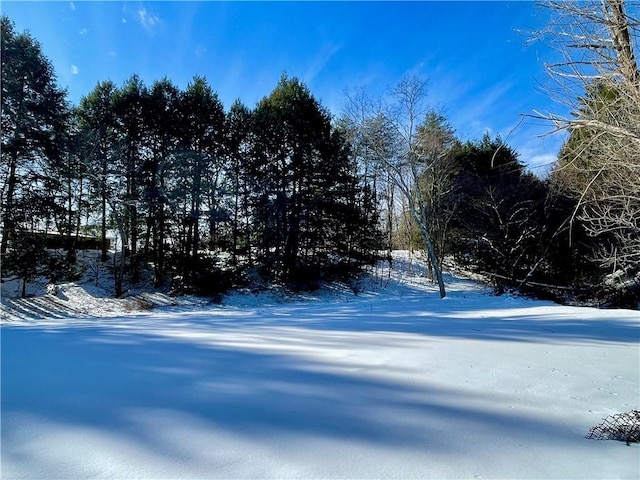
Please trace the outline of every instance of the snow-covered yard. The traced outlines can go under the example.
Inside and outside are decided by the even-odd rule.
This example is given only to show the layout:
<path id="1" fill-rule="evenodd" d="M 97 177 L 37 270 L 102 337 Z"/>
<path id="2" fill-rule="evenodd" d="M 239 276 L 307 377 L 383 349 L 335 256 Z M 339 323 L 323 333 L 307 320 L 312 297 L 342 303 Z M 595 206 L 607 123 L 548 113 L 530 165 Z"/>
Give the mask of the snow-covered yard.
<path id="1" fill-rule="evenodd" d="M 447 298 L 439 300 L 436 287 L 420 277 L 409 277 L 406 272 L 392 275 L 387 287 L 368 290 L 358 295 L 328 290 L 284 303 L 271 296 L 235 295 L 220 305 L 159 307 L 147 311 L 119 312 L 105 298 L 92 304 L 93 312 L 56 310 L 57 316 L 12 315 L 4 306 L 2 333 L 2 478 L 472 478 L 640 478 L 640 445 L 584 439 L 589 429 L 607 415 L 640 409 L 640 314 L 636 311 L 582 309 L 506 296 L 497 297 L 475 282 L 449 277 Z M 101 316 L 100 301 L 110 312 Z"/>

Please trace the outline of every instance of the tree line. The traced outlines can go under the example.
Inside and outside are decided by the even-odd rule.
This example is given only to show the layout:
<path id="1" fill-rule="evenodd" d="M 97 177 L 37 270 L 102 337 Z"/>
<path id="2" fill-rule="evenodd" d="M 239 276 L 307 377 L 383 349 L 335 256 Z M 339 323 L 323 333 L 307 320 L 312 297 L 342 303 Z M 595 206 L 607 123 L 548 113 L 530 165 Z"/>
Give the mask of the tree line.
<path id="1" fill-rule="evenodd" d="M 9 18 L 2 17 L 2 112 L 3 222 L 2 253 L 5 272 L 13 270 L 24 276 L 34 275 L 46 255 L 33 231 L 56 231 L 68 240 L 61 275 L 73 276 L 78 239 L 89 232 L 102 240 L 101 261 L 108 261 L 107 236 L 114 230 L 120 243 L 111 259 L 115 276 L 114 295 L 123 295 L 123 280 L 138 282 L 142 273 L 150 268 L 155 287 L 169 283 L 176 290 L 212 294 L 254 278 L 306 288 L 322 278 L 347 278 L 374 260 L 377 249 L 377 220 L 373 194 L 361 181 L 344 133 L 332 124 L 330 115 L 299 80 L 283 75 L 274 90 L 251 110 L 237 100 L 226 112 L 218 97 L 204 78 L 195 77 L 183 91 L 166 78 L 147 86 L 135 74 L 120 87 L 109 81 L 101 82 L 74 107 L 67 105 L 64 92 L 56 86 L 54 73 L 36 41 L 27 34 L 16 34 Z"/>
<path id="2" fill-rule="evenodd" d="M 426 82 L 416 77 L 403 78 L 384 98 L 372 98 L 361 90 L 348 94 L 343 122 L 350 135 L 355 154 L 375 180 L 388 244 L 426 249 L 432 273 L 439 284 L 441 297 L 447 295 L 442 270 L 444 259 L 454 259 L 456 264 L 482 274 L 493 283 L 498 293 L 509 290 L 556 301 L 636 308 L 640 299 L 640 265 L 638 261 L 638 197 L 631 194 L 639 188 L 638 161 L 627 144 L 624 152 L 602 158 L 594 142 L 605 142 L 612 148 L 620 148 L 621 138 L 606 138 L 602 132 L 574 128 L 560 152 L 556 167 L 545 179 L 529 172 L 516 151 L 498 137 L 464 141 L 458 139 L 446 116 L 426 104 Z M 580 101 L 585 105 L 595 103 L 612 108 L 600 83 L 596 83 Z"/>
<path id="3" fill-rule="evenodd" d="M 528 171 L 516 152 L 499 137 L 465 141 L 459 140 L 444 114 L 425 105 L 426 83 L 416 77 L 404 78 L 384 99 L 372 99 L 360 91 L 349 95 L 344 122 L 361 164 L 369 165 L 380 195 L 381 218 L 385 219 L 386 244 L 427 250 L 431 272 L 439 284 L 441 297 L 447 295 L 442 273 L 444 259 L 453 259 L 457 265 L 485 275 L 500 293 L 509 290 L 560 301 L 584 301 L 595 298 L 619 304 L 617 293 L 602 290 L 600 281 L 604 272 L 590 256 L 599 246 L 580 224 L 569 221 L 579 202 L 559 187 L 559 177 L 553 175 L 543 179 Z"/>
<path id="4" fill-rule="evenodd" d="M 605 133 L 597 129 L 604 122 L 620 121 L 620 111 L 629 97 L 618 83 L 589 82 L 575 112 L 576 120 L 596 113 L 598 122 L 576 123 L 552 173 L 544 180 L 532 174 L 500 137 L 461 141 L 443 113 L 427 105 L 427 83 L 418 77 L 405 77 L 382 98 L 372 98 L 364 89 L 348 92 L 341 116 L 334 118 L 299 80 L 283 75 L 273 91 L 251 109 L 236 100 L 227 111 L 205 78 L 196 77 L 182 90 L 165 78 L 146 86 L 135 74 L 119 87 L 109 81 L 101 82 L 75 106 L 70 106 L 36 40 L 26 33 L 16 33 L 10 19 L 2 17 L 2 244 L 3 274 L 12 273 L 28 278 L 45 269 L 51 277 L 77 276 L 77 248 L 85 234 L 101 240 L 101 260 L 114 270 L 114 295 L 122 296 L 124 286 L 149 274 L 156 288 L 167 284 L 175 290 L 211 294 L 239 285 L 276 282 L 296 288 L 312 288 L 321 279 L 352 278 L 392 248 L 425 248 L 431 271 L 443 297 L 447 293 L 442 271 L 447 258 L 487 276 L 500 292 L 509 289 L 562 301 L 592 301 L 612 305 L 636 306 L 639 295 L 637 251 L 637 198 L 632 195 L 637 164 L 610 126 Z M 50 257 L 33 231 L 56 231 L 66 238 L 64 258 Z M 107 235 L 116 230 L 119 244 L 107 246 Z M 627 178 L 614 174 L 624 166 Z"/>

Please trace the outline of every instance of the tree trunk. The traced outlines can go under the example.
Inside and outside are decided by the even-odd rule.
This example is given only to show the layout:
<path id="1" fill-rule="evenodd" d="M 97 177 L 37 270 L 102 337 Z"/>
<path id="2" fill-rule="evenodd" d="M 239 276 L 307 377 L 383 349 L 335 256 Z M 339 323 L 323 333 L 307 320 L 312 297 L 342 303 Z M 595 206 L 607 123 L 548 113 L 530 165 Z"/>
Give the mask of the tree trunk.
<path id="1" fill-rule="evenodd" d="M 12 152 L 11 159 L 9 177 L 7 183 L 7 193 L 5 205 L 3 207 L 3 232 L 0 247 L 0 254 L 3 258 L 6 255 L 10 236 L 12 236 L 15 228 L 13 217 L 13 198 L 17 181 L 16 177 L 17 157 L 17 152 Z"/>
<path id="2" fill-rule="evenodd" d="M 412 213 L 421 231 L 427 252 L 429 260 L 432 265 L 435 277 L 439 287 L 440 298 L 446 298 L 446 291 L 441 269 L 429 232 L 423 220 L 415 209 L 416 208 L 411 208 Z"/>
<path id="3" fill-rule="evenodd" d="M 631 39 L 629 31 L 630 25 L 630 20 L 624 12 L 624 0 L 608 0 L 613 18 L 612 24 L 608 26 L 611 34 L 619 65 L 620 72 L 625 80 L 632 88 L 632 92 L 636 96 L 636 100 L 640 100 L 640 74 L 634 53 Z"/>
<path id="4" fill-rule="evenodd" d="M 107 163 L 105 159 L 103 159 L 101 185 L 101 212 L 102 216 L 101 225 L 101 261 L 105 263 L 108 259 L 107 232 L 107 196 L 106 189 L 107 167 Z"/>

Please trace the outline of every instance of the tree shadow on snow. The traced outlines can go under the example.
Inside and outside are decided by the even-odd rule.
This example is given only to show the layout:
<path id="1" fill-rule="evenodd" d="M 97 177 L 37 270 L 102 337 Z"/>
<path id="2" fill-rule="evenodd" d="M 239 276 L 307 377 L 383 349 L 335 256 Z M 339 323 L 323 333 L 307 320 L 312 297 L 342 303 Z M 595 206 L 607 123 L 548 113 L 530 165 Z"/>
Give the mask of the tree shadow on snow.
<path id="1" fill-rule="evenodd" d="M 234 318 L 227 326 L 244 328 L 248 325 L 298 327 L 319 330 L 358 332 L 386 332 L 416 334 L 437 337 L 541 343 L 640 342 L 640 313 L 634 312 L 621 314 L 614 310 L 599 310 L 591 308 L 566 307 L 548 303 L 501 297 L 475 295 L 467 299 L 464 294 L 454 294 L 441 301 L 420 290 L 407 294 L 405 288 L 405 294 L 397 297 L 357 297 L 351 301 L 331 303 L 304 303 L 266 306 L 259 311 L 229 308 L 225 311 Z M 219 310 L 219 314 L 224 316 L 225 310 Z"/>
<path id="2" fill-rule="evenodd" d="M 13 419 L 24 416 L 62 427 L 90 429 L 102 432 L 113 432 L 160 455 L 184 462 L 191 461 L 177 439 L 159 433 L 153 425 L 153 418 L 166 417 L 187 418 L 201 429 L 212 432 L 223 430 L 253 441 L 267 442 L 292 436 L 350 441 L 363 444 L 421 452 L 462 452 L 468 435 L 483 436 L 489 444 L 495 435 L 517 442 L 576 441 L 582 440 L 560 425 L 551 425 L 543 418 L 515 416 L 505 412 L 479 407 L 473 394 L 434 386 L 411 386 L 336 370 L 326 363 L 296 356 L 207 343 L 192 337 L 162 337 L 138 331 L 108 327 L 67 326 L 60 336 L 41 328 L 4 327 L 2 331 L 2 462 L 11 462 L 26 455 L 47 471 L 46 458 L 20 444 L 21 424 Z M 89 436 L 86 440 L 88 449 L 92 448 Z M 75 472 L 79 477 L 87 473 L 80 470 Z"/>

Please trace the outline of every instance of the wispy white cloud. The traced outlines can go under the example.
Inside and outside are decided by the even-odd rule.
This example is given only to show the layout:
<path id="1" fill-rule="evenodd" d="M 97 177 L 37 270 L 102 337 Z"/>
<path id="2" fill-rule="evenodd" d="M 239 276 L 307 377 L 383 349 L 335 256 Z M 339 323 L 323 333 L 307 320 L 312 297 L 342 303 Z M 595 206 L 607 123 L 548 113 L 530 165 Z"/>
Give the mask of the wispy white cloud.
<path id="1" fill-rule="evenodd" d="M 487 129 L 492 129 L 487 124 L 487 119 L 495 117 L 495 113 L 500 111 L 504 106 L 509 97 L 508 94 L 513 84 L 507 81 L 493 85 L 481 91 L 475 92 L 473 102 L 466 98 L 461 98 L 459 103 L 451 106 L 457 110 L 457 123 L 465 126 L 472 131 L 467 132 L 469 135 L 474 137 L 483 135 Z"/>
<path id="2" fill-rule="evenodd" d="M 86 28 L 82 28 L 78 33 L 82 36 L 86 35 L 87 32 L 88 34 L 88 29 Z"/>
<path id="3" fill-rule="evenodd" d="M 546 176 L 553 168 L 557 160 L 558 154 L 565 139 L 562 135 L 541 135 L 541 130 L 525 123 L 517 129 L 513 139 L 507 143 L 514 148 L 519 154 L 519 158 L 532 172 L 541 177 Z"/>
<path id="4" fill-rule="evenodd" d="M 540 153 L 529 157 L 529 158 L 527 163 L 532 167 L 539 167 L 548 166 L 552 164 L 557 160 L 558 154 L 556 153 Z"/>
<path id="5" fill-rule="evenodd" d="M 525 151 L 520 153 L 519 159 L 528 167 L 528 169 L 538 176 L 543 178 L 551 172 L 557 160 L 558 154 L 557 152 L 542 152 L 536 153 Z"/>
<path id="6" fill-rule="evenodd" d="M 403 77 L 415 77 L 425 79 L 425 62 L 423 58 L 409 68 L 404 72 Z"/>
<path id="7" fill-rule="evenodd" d="M 76 7 L 74 3 L 72 2 L 69 3 L 69 8 L 73 11 L 77 10 L 76 9 Z"/>
<path id="8" fill-rule="evenodd" d="M 493 128 L 484 122 L 479 121 L 475 120 L 468 124 L 473 137 L 478 137 L 483 136 L 487 134 L 491 137 L 495 133 Z"/>
<path id="9" fill-rule="evenodd" d="M 73 75 L 77 75 L 79 73 L 79 69 L 78 68 L 76 65 L 71 65 L 71 72 Z"/>
<path id="10" fill-rule="evenodd" d="M 307 83 L 312 83 L 315 78 L 322 70 L 325 66 L 335 54 L 339 51 L 341 47 L 331 44 L 327 44 L 318 54 L 309 66 L 303 77 L 304 81 Z"/>
<path id="11" fill-rule="evenodd" d="M 160 23 L 160 17 L 155 14 L 147 12 L 146 8 L 140 7 L 137 11 L 137 18 L 140 23 L 148 32 L 152 32 Z"/>

